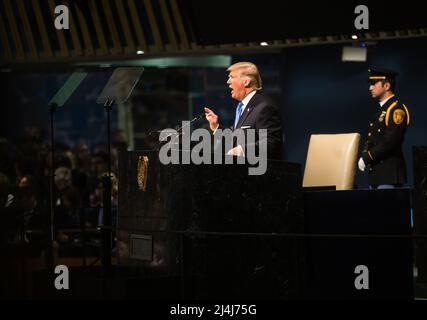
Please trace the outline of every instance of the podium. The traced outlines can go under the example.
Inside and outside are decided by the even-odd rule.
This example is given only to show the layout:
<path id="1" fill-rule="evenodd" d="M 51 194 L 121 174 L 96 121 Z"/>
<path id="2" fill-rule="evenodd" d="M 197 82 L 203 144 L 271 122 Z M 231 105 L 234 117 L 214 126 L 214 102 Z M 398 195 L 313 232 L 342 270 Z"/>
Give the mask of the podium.
<path id="1" fill-rule="evenodd" d="M 119 162 L 119 206 L 117 226 L 117 254 L 119 266 L 131 268 L 134 276 L 141 284 L 139 297 L 143 298 L 228 299 L 274 299 L 298 297 L 302 289 L 304 262 L 302 247 L 292 233 L 302 233 L 304 228 L 301 168 L 299 164 L 269 160 L 265 175 L 248 175 L 248 164 L 205 164 L 199 165 L 187 164 L 163 165 L 159 160 L 157 151 L 122 152 Z"/>
<path id="2" fill-rule="evenodd" d="M 375 190 L 304 191 L 304 205 L 306 233 L 319 236 L 307 239 L 306 246 L 307 265 L 306 292 L 305 298 L 311 299 L 380 300 L 386 299 L 411 301 L 414 297 L 413 286 L 413 254 L 411 216 L 411 190 L 406 187 L 386 190 Z M 369 288 L 356 288 L 355 284 L 358 273 L 354 271 L 360 264 L 367 267 Z"/>

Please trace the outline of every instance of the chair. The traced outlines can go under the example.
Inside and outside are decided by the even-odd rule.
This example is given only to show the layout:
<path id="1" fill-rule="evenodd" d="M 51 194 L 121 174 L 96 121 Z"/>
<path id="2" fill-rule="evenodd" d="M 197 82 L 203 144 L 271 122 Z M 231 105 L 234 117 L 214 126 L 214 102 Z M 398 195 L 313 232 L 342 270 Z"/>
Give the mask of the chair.
<path id="1" fill-rule="evenodd" d="M 315 134 L 311 135 L 308 150 L 305 167 L 303 181 L 303 187 L 318 187 L 335 186 L 337 190 L 349 190 L 353 188 L 357 157 L 360 138 L 360 133 L 347 133 L 345 134 Z"/>

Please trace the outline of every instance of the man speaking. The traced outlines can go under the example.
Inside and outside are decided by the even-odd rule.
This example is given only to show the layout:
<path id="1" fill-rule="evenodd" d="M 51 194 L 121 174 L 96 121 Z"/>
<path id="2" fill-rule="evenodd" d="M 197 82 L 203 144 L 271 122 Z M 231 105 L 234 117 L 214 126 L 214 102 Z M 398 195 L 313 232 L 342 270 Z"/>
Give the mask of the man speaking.
<path id="1" fill-rule="evenodd" d="M 230 66 L 227 70 L 229 74 L 227 83 L 231 91 L 232 98 L 238 101 L 233 130 L 242 129 L 240 130 L 253 129 L 258 130 L 263 129 L 267 129 L 267 157 L 271 159 L 282 159 L 283 140 L 281 120 L 279 112 L 276 106 L 272 100 L 262 93 L 262 81 L 257 66 L 249 62 L 239 62 Z M 205 112 L 206 118 L 214 135 L 220 127 L 218 116 L 211 109 L 206 107 Z M 245 145 L 237 145 L 227 151 L 228 155 L 245 156 Z M 261 142 L 257 136 L 255 143 L 257 145 Z"/>

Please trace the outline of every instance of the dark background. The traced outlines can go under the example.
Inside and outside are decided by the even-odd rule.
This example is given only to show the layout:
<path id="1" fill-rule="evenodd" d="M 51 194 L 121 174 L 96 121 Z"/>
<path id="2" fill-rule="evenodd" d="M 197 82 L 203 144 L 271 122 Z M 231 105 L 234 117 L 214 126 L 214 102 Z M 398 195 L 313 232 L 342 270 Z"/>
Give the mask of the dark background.
<path id="1" fill-rule="evenodd" d="M 353 13 L 358 5 L 366 5 L 369 10 L 369 32 L 390 31 L 426 26 L 425 11 L 421 2 L 413 1 L 398 2 L 384 1 L 347 1 L 343 2 L 329 1 L 291 1 L 265 0 L 257 2 L 252 2 L 241 0 L 218 0 L 214 1 L 183 0 L 179 2 L 185 9 L 195 35 L 199 42 L 205 44 L 213 44 L 276 40 L 282 40 L 292 38 L 347 34 L 355 33 L 354 20 L 359 14 Z"/>

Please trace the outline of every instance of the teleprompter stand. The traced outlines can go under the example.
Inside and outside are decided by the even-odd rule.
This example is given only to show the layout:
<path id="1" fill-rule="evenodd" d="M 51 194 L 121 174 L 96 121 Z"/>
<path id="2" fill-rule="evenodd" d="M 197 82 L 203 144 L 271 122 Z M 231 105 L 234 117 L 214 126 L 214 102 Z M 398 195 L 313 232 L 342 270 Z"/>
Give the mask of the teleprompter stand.
<path id="1" fill-rule="evenodd" d="M 101 259 L 102 273 L 104 276 L 110 273 L 111 269 L 112 232 L 111 188 L 111 178 L 112 174 L 111 165 L 111 112 L 114 104 L 122 104 L 127 101 L 140 78 L 144 68 L 117 68 L 114 71 L 107 84 L 98 98 L 97 103 L 103 105 L 107 115 L 107 128 L 108 164 L 108 173 L 102 177 L 103 189 L 103 222 L 101 227 Z"/>

